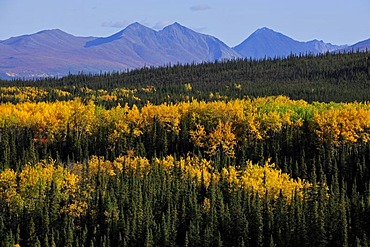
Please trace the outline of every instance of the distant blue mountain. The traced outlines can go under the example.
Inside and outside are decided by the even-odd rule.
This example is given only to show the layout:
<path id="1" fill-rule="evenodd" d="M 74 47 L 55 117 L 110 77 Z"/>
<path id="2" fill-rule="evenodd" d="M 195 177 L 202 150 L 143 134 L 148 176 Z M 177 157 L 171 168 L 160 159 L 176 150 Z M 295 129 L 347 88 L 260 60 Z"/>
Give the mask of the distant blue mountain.
<path id="1" fill-rule="evenodd" d="M 239 58 L 241 57 L 238 53 L 234 51 L 224 43 L 215 37 L 209 35 L 201 34 L 183 26 L 178 23 L 175 23 L 158 32 L 160 45 L 165 48 L 164 53 L 173 58 L 181 62 L 180 57 L 184 61 L 194 61 L 198 62 L 207 61 L 213 61 L 218 60 Z"/>
<path id="2" fill-rule="evenodd" d="M 333 45 L 329 43 L 325 43 L 322 41 L 314 40 L 307 42 L 303 42 L 297 41 L 287 36 L 279 33 L 265 27 L 260 29 L 259 29 L 252 34 L 245 40 L 240 44 L 233 48 L 236 51 L 244 57 L 250 58 L 249 57 L 258 59 L 268 57 L 274 58 L 275 57 L 286 57 L 292 54 L 316 54 L 335 51 L 336 50 L 345 48 L 346 46 Z"/>
<path id="3" fill-rule="evenodd" d="M 131 54 L 137 61 L 142 60 L 142 64 L 158 66 L 167 63 L 187 63 L 209 61 L 239 57 L 241 56 L 238 54 L 221 41 L 214 37 L 196 32 L 177 23 L 172 24 L 157 32 L 138 23 L 133 23 L 125 29 L 113 35 L 106 38 L 97 38 L 86 43 L 85 48 L 98 47 L 104 47 L 108 49 L 114 49 L 127 50 L 126 54 L 132 51 L 136 54 Z"/>
<path id="4" fill-rule="evenodd" d="M 353 45 L 349 46 L 344 49 L 344 51 L 348 52 L 353 51 L 353 52 L 360 51 L 370 51 L 370 39 L 366 39 L 368 40 L 361 41 Z"/>
<path id="5" fill-rule="evenodd" d="M 45 30 L 34 34 L 15 37 L 0 42 L 0 78 L 13 78 L 17 77 L 26 78 L 50 76 L 62 76 L 81 72 L 88 73 L 95 73 L 113 71 L 120 71 L 147 66 L 160 66 L 179 63 L 184 64 L 243 58 L 285 57 L 291 54 L 315 54 L 336 51 L 359 50 L 365 50 L 370 47 L 370 39 L 348 47 L 333 45 L 322 41 L 314 40 L 307 42 L 300 42 L 267 28 L 258 29 L 238 46 L 231 48 L 217 38 L 194 31 L 177 23 L 168 26 L 159 31 L 154 30 L 137 23 L 133 23 L 124 29 L 108 37 L 77 37 L 57 29 L 51 30 Z"/>
<path id="6" fill-rule="evenodd" d="M 0 42 L 0 78 L 21 77 L 63 76 L 72 73 L 84 72 L 89 73 L 97 73 L 107 71 L 119 71 L 146 66 L 158 66 L 181 63 L 196 63 L 228 59 L 239 58 L 240 55 L 221 41 L 214 37 L 196 32 L 177 23 L 168 26 L 160 31 L 156 31 L 137 23 L 133 23 L 121 31 L 108 37 L 76 37 L 57 29 L 42 31 L 34 34 L 11 38 Z"/>

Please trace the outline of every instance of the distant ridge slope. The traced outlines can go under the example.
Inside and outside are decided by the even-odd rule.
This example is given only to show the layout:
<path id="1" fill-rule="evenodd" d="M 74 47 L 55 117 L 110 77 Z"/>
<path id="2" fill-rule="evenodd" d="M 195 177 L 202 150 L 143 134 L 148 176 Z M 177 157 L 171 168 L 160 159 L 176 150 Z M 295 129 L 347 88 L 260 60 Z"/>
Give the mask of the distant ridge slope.
<path id="1" fill-rule="evenodd" d="M 57 29 L 41 31 L 37 33 L 15 37 L 0 41 L 0 78 L 6 79 L 17 78 L 29 78 L 55 76 L 61 76 L 80 73 L 95 73 L 115 71 L 121 71 L 148 66 L 160 66 L 179 63 L 183 64 L 209 62 L 239 58 L 246 58 L 285 57 L 291 54 L 314 54 L 337 51 L 365 50 L 370 48 L 370 40 L 366 40 L 349 47 L 334 45 L 317 40 L 305 42 L 297 41 L 285 35 L 265 27 L 257 30 L 241 43 L 235 47 L 231 48 L 215 37 L 194 31 L 176 22 L 158 31 L 152 29 L 135 22 L 124 29 L 108 37 L 77 37 Z"/>
<path id="2" fill-rule="evenodd" d="M 196 62 L 238 58 L 241 57 L 238 53 L 233 50 L 224 43 L 218 39 L 212 36 L 198 33 L 175 22 L 175 23 L 166 27 L 158 33 L 161 45 L 165 48 L 166 54 L 174 58 L 179 58 L 184 57 L 184 60 L 190 61 L 192 60 Z"/>
<path id="3" fill-rule="evenodd" d="M 155 66 L 162 65 L 166 63 L 185 63 L 209 61 L 213 61 L 219 59 L 229 59 L 241 56 L 234 51 L 221 41 L 214 37 L 196 32 L 177 23 L 172 24 L 157 32 L 138 23 L 135 23 L 130 25 L 125 29 L 107 38 L 98 38 L 86 43 L 85 48 L 99 47 L 109 53 L 109 50 L 115 50 L 122 56 L 118 57 L 110 57 L 118 61 L 127 60 L 128 56 L 135 58 L 137 62 L 143 65 L 151 65 Z M 137 66 L 135 63 L 131 66 Z"/>
<path id="4" fill-rule="evenodd" d="M 234 50 L 241 54 L 244 57 L 259 58 L 270 57 L 272 58 L 277 57 L 284 57 L 288 56 L 292 54 L 314 54 L 323 53 L 328 51 L 330 52 L 339 49 L 344 48 L 344 46 L 333 45 L 329 43 L 325 43 L 322 41 L 314 40 L 307 42 L 303 42 L 297 41 L 281 33 L 275 31 L 271 29 L 264 27 L 256 31 L 240 44 L 235 47 Z"/>
<path id="5" fill-rule="evenodd" d="M 217 38 L 196 32 L 177 23 L 170 25 L 158 32 L 136 22 L 128 26 L 119 32 L 108 37 L 76 37 L 57 29 L 43 31 L 33 34 L 16 37 L 0 42 L 0 78 L 23 77 L 28 78 L 32 77 L 61 76 L 82 71 L 86 73 L 96 73 L 114 70 L 118 71 L 146 66 L 160 66 L 172 63 L 190 63 L 211 62 L 217 60 L 231 59 L 241 57 L 240 55 Z"/>
<path id="6" fill-rule="evenodd" d="M 357 51 L 369 51 L 370 49 L 370 39 L 366 39 L 368 40 L 361 41 L 344 49 L 344 50 L 348 52 L 352 51 L 356 52 Z"/>

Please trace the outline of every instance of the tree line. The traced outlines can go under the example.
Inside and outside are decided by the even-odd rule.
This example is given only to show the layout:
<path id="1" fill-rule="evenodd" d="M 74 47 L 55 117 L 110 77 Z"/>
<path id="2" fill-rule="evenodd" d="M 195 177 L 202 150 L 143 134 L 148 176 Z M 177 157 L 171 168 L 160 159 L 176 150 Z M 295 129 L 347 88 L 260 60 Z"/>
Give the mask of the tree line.
<path id="1" fill-rule="evenodd" d="M 1 141 L 0 205 L 1 210 L 0 233 L 3 247 L 18 244 L 22 246 L 109 246 L 113 245 L 142 246 L 215 246 L 295 246 L 299 244 L 310 246 L 314 238 L 316 246 L 366 246 L 369 242 L 370 195 L 369 170 L 367 165 L 370 161 L 369 116 L 370 106 L 366 103 L 309 103 L 280 96 L 245 100 L 204 102 L 198 101 L 156 105 L 148 104 L 141 108 L 125 105 L 108 109 L 80 99 L 70 101 L 6 104 L 0 105 Z"/>
<path id="2" fill-rule="evenodd" d="M 293 56 L 284 59 L 238 60 L 210 63 L 166 66 L 161 68 L 144 68 L 123 73 L 108 73 L 97 75 L 70 75 L 63 78 L 48 78 L 40 80 L 0 81 L 0 205 L 0 246 L 298 246 L 368 246 L 370 241 L 370 124 L 369 86 L 370 72 L 369 53 L 328 54 Z"/>
<path id="3" fill-rule="evenodd" d="M 294 99 L 301 99 L 311 102 L 315 101 L 326 102 L 334 101 L 338 102 L 369 101 L 370 65 L 369 52 L 354 53 L 334 54 L 329 53 L 317 55 L 293 55 L 286 58 L 268 58 L 259 60 L 249 59 L 197 64 L 179 65 L 170 65 L 158 68 L 142 68 L 122 73 L 116 72 L 93 75 L 82 74 L 66 76 L 62 78 L 49 78 L 34 80 L 26 80 L 0 81 L 1 94 L 0 101 L 16 103 L 26 99 L 41 101 L 69 100 L 78 96 L 88 100 L 93 99 L 96 103 L 109 107 L 127 103 L 131 105 L 143 105 L 148 101 L 157 104 L 168 102 L 174 103 L 194 99 L 211 101 L 221 99 L 241 99 L 245 97 L 262 97 L 274 95 L 284 95 Z M 20 87 L 21 97 L 15 97 L 14 88 L 8 89 L 15 86 Z"/>

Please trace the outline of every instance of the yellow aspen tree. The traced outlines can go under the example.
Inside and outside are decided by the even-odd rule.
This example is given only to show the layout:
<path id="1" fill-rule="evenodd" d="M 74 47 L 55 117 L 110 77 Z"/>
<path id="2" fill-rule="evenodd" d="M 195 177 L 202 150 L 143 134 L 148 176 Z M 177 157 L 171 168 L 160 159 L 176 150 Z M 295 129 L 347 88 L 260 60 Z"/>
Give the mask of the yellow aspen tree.
<path id="1" fill-rule="evenodd" d="M 232 131 L 232 124 L 229 122 L 223 123 L 220 119 L 219 122 L 216 128 L 209 134 L 208 139 L 209 137 L 208 144 L 208 152 L 211 156 L 216 154 L 218 150 L 222 149 L 222 150 L 227 156 L 232 157 L 234 156 L 234 148 L 236 144 L 236 139 L 235 135 Z"/>
<path id="2" fill-rule="evenodd" d="M 204 126 L 200 124 L 196 124 L 196 129 L 194 130 L 190 130 L 189 132 L 190 136 L 190 140 L 193 144 L 195 147 L 199 148 L 203 148 L 205 145 L 206 136 L 206 132 Z"/>

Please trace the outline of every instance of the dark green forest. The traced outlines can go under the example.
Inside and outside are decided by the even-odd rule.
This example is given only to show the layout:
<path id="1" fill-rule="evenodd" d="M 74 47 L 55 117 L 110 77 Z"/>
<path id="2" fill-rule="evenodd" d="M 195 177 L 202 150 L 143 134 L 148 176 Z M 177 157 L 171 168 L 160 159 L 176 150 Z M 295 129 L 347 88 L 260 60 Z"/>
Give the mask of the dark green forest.
<path id="1" fill-rule="evenodd" d="M 370 62 L 368 53 L 361 53 L 331 54 L 297 56 L 293 55 L 285 59 L 280 58 L 257 60 L 250 59 L 187 65 L 171 65 L 159 68 L 143 68 L 124 73 L 106 73 L 99 75 L 88 75 L 84 74 L 67 76 L 60 79 L 52 78 L 41 80 L 28 80 L 0 81 L 0 87 L 17 86 L 21 87 L 28 86 L 44 89 L 50 93 L 45 96 L 35 97 L 35 101 L 50 101 L 72 99 L 77 96 L 90 99 L 93 93 L 99 94 L 98 89 L 106 90 L 108 94 L 115 94 L 117 89 L 122 88 L 135 91 L 134 95 L 138 98 L 125 97 L 121 94 L 113 103 L 100 100 L 94 100 L 99 104 L 110 106 L 118 103 L 142 105 L 149 101 L 156 105 L 165 102 L 178 102 L 194 98 L 200 100 L 210 101 L 220 99 L 233 99 L 237 98 L 279 95 L 284 95 L 294 99 L 301 99 L 311 102 L 315 101 L 326 102 L 334 101 L 339 102 L 364 101 L 370 100 L 369 87 Z M 62 97 L 52 92 L 55 88 L 67 91 L 70 95 Z M 12 100 L 0 98 L 2 102 Z M 191 91 L 186 85 L 191 84 Z M 86 88 L 90 88 L 93 92 L 87 91 Z"/>
<path id="2" fill-rule="evenodd" d="M 252 246 L 370 246 L 370 53 L 327 54 L 316 55 L 289 56 L 284 59 L 238 60 L 186 65 L 170 65 L 159 68 L 143 68 L 122 73 L 116 72 L 93 75 L 82 74 L 35 80 L 0 81 L 0 246 Z"/>

